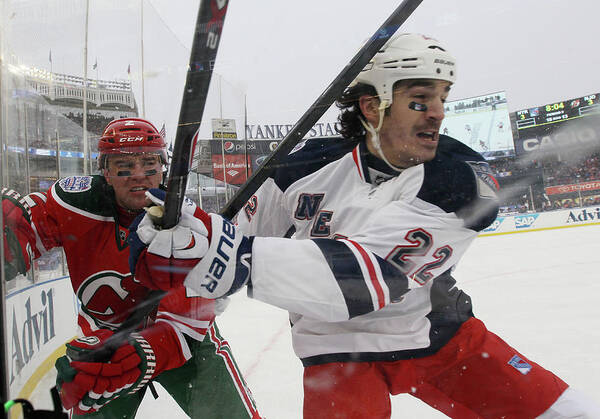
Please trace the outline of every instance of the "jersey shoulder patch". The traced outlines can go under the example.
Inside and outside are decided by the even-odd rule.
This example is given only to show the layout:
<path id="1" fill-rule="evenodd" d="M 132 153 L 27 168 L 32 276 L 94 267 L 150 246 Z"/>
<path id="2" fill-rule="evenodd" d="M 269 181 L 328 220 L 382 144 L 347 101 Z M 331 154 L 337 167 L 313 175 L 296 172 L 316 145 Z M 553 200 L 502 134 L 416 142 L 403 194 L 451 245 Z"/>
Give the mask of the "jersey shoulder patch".
<path id="1" fill-rule="evenodd" d="M 96 175 L 90 176 L 73 176 L 60 179 L 54 184 L 53 188 L 55 193 L 60 200 L 72 207 L 97 215 L 109 217 L 114 215 L 113 203 L 113 199 L 111 195 L 108 191 L 107 183 L 103 176 Z"/>
<path id="2" fill-rule="evenodd" d="M 479 231 L 490 225 L 496 218 L 498 211 L 498 202 L 496 194 L 498 185 L 488 164 L 480 154 L 454 139 L 440 134 L 440 142 L 436 156 L 433 160 L 424 164 L 424 177 L 422 186 L 417 195 L 418 197 L 439 207 L 448 213 L 453 212 L 463 219 L 467 228 Z"/>
<path id="3" fill-rule="evenodd" d="M 92 186 L 93 176 L 71 176 L 69 177 L 63 178 L 58 181 L 58 187 L 63 191 L 69 193 L 73 193 L 84 192 L 90 190 Z"/>
<path id="4" fill-rule="evenodd" d="M 479 161 L 465 161 L 471 168 L 475 174 L 477 182 L 477 191 L 480 198 L 495 199 L 497 198 L 496 192 L 499 190 L 499 184 L 494 175 L 488 163 Z"/>

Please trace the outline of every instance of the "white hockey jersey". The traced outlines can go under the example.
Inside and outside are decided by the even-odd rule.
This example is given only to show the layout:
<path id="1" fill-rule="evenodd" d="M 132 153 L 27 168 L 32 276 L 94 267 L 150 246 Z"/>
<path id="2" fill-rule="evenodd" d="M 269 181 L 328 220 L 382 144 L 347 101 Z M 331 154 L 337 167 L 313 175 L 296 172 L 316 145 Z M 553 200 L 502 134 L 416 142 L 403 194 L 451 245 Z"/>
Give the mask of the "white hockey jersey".
<path id="1" fill-rule="evenodd" d="M 436 158 L 393 175 L 376 170 L 377 160 L 369 154 L 363 141 L 339 140 L 312 140 L 288 156 L 287 162 L 266 181 L 237 216 L 237 223 L 245 234 L 254 236 L 251 281 L 248 293 L 254 298 L 290 311 L 294 351 L 306 366 L 328 362 L 394 360 L 429 355 L 440 349 L 472 314 L 470 298 L 456 287 L 449 271 L 458 261 L 479 231 L 491 224 L 497 215 L 496 182 L 482 156 L 457 141 L 442 134 Z M 288 231 L 295 231 L 291 239 L 282 238 Z"/>

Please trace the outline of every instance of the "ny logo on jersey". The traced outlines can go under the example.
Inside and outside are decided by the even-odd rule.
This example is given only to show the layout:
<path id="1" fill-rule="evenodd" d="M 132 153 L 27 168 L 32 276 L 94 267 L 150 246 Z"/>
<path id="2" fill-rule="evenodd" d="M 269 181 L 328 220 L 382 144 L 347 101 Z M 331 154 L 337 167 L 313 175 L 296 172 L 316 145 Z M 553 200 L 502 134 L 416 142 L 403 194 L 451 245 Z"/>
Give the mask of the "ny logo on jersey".
<path id="1" fill-rule="evenodd" d="M 499 184 L 494 175 L 488 163 L 480 161 L 467 161 L 466 163 L 471 167 L 476 176 L 479 195 L 483 198 L 487 198 L 492 199 L 496 198 L 496 193 L 499 189 Z"/>
<path id="2" fill-rule="evenodd" d="M 324 197 L 324 193 L 312 194 L 303 193 L 299 195 L 297 207 L 294 216 L 298 220 L 314 220 L 311 230 L 311 237 L 329 237 L 331 228 L 329 224 L 333 216 L 333 212 L 325 210 L 318 210 Z"/>
<path id="3" fill-rule="evenodd" d="M 308 220 L 313 219 L 317 212 L 324 197 L 324 193 L 313 194 L 303 193 L 299 195 L 297 207 L 295 212 L 294 217 L 299 220 Z"/>
<path id="4" fill-rule="evenodd" d="M 514 355 L 508 362 L 508 364 L 518 370 L 521 374 L 525 375 L 527 374 L 531 371 L 532 367 L 529 363 L 522 359 L 517 355 Z"/>

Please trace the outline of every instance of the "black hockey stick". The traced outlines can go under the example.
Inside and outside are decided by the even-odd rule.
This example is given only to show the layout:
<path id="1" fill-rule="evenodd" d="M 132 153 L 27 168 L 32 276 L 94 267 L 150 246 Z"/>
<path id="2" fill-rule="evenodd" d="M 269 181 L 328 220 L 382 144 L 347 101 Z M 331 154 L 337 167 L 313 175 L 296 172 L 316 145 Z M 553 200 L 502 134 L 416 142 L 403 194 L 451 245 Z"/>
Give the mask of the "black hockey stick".
<path id="1" fill-rule="evenodd" d="M 170 165 L 165 202 L 164 206 L 165 212 L 161 222 L 162 228 L 170 228 L 176 225 L 179 220 L 181 208 L 184 200 L 186 186 L 195 144 L 197 139 L 196 134 L 199 128 L 208 94 L 209 87 L 228 4 L 228 0 L 203 0 L 199 12 L 190 56 L 190 60 L 177 129 L 172 159 Z"/>
<path id="2" fill-rule="evenodd" d="M 341 72 L 330 84 L 284 138 L 277 149 L 260 167 L 236 193 L 221 211 L 221 215 L 230 219 L 238 212 L 252 195 L 269 176 L 277 166 L 302 139 L 349 84 L 368 63 L 375 54 L 408 18 L 420 4 L 423 0 L 404 0 L 362 47 Z M 185 177 L 180 168 L 176 173 L 172 162 L 168 186 L 171 190 L 172 179 L 178 189 L 172 200 L 177 204 L 175 208 L 165 205 L 165 213 L 162 224 L 162 228 L 169 228 L 177 223 L 183 201 L 189 166 L 189 161 L 194 131 L 186 148 L 177 147 L 177 135 L 173 159 L 179 153 L 179 161 L 186 164 Z M 152 301 L 160 299 L 165 293 L 161 291 L 153 291 L 144 305 L 125 321 L 119 329 L 120 334 L 131 332 L 151 311 L 153 306 Z M 167 215 L 171 212 L 177 214 L 173 225 Z M 125 329 L 125 323 L 132 323 L 129 327 Z M 167 192 L 167 201 L 170 193 Z M 182 178 L 186 180 L 181 183 Z"/>
<path id="3" fill-rule="evenodd" d="M 207 97 L 228 4 L 228 0 L 201 0 L 196 22 L 187 75 L 185 84 L 167 185 L 164 214 L 155 218 L 162 228 L 170 228 L 176 225 L 179 219 L 195 144 Z M 107 362 L 112 355 L 127 339 L 131 332 L 135 331 L 139 326 L 157 307 L 161 299 L 167 293 L 162 291 L 151 291 L 141 304 L 137 305 L 129 317 L 121 324 L 113 336 L 106 340 L 102 346 L 91 353 L 86 353 L 84 361 Z"/>
<path id="4" fill-rule="evenodd" d="M 221 211 L 221 215 L 230 220 L 238 212 L 251 196 L 270 175 L 277 166 L 302 139 L 351 82 L 368 63 L 376 53 L 408 18 L 420 4 L 423 0 L 404 0 L 392 13 L 389 17 L 359 50 L 351 60 L 305 113 L 285 137 L 275 151 L 236 193 Z M 195 121 L 194 129 L 187 130 L 185 140 L 178 142 L 180 135 L 180 129 L 188 125 L 182 117 L 186 108 L 185 91 L 184 96 L 170 172 L 162 228 L 168 228 L 173 227 L 179 219 L 181 207 L 183 201 L 189 167 L 190 154 L 193 146 L 193 138 L 199 123 L 199 119 Z M 165 293 L 161 291 L 153 291 L 150 297 L 160 299 Z M 133 318 L 140 319 L 136 311 L 126 323 Z M 201 103 L 197 105 L 204 109 L 205 95 Z M 205 86 L 207 92 L 210 79 L 210 73 Z M 213 61 L 216 56 L 216 47 L 213 51 Z M 191 78 L 189 72 L 186 87 Z M 175 166 L 176 157 L 179 161 Z M 148 300 L 147 305 L 153 305 Z M 197 38 L 193 41 L 195 46 Z M 194 55 L 194 47 L 191 54 Z"/>
<path id="5" fill-rule="evenodd" d="M 306 134 L 329 108 L 336 99 L 340 97 L 346 87 L 354 80 L 361 70 L 365 67 L 375 54 L 408 18 L 420 4 L 423 0 L 405 0 L 393 11 L 390 16 L 368 40 L 340 73 L 292 128 L 276 149 L 251 176 L 243 186 L 242 185 L 221 211 L 221 215 L 229 219 L 233 218 L 248 200 L 296 145 L 303 139 Z"/>

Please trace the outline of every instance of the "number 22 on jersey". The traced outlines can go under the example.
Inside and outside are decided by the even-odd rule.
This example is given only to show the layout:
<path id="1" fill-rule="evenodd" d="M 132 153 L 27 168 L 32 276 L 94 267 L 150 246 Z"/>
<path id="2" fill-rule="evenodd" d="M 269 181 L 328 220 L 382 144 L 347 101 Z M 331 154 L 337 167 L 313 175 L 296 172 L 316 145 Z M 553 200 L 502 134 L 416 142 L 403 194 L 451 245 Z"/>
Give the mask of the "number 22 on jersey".
<path id="1" fill-rule="evenodd" d="M 432 235 L 422 228 L 418 228 L 410 231 L 405 235 L 405 239 L 411 244 L 400 245 L 396 246 L 388 255 L 386 259 L 406 275 L 416 281 L 422 286 L 435 276 L 430 271 L 443 265 L 452 254 L 452 249 L 448 244 L 438 248 L 431 252 L 434 247 L 434 241 Z M 433 258 L 433 261 L 423 262 Z"/>

